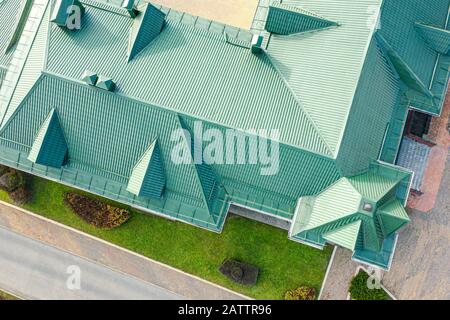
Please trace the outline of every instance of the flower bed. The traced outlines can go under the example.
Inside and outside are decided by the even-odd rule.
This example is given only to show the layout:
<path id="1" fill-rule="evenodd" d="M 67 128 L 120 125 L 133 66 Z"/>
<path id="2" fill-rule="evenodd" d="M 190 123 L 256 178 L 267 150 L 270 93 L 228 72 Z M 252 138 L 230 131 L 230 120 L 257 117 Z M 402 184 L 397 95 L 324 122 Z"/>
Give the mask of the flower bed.
<path id="1" fill-rule="evenodd" d="M 130 214 L 127 210 L 118 208 L 104 203 L 96 199 L 92 199 L 76 193 L 69 192 L 65 194 L 65 202 L 75 213 L 88 223 L 98 228 L 105 229 L 112 229 L 122 225 L 130 218 Z"/>

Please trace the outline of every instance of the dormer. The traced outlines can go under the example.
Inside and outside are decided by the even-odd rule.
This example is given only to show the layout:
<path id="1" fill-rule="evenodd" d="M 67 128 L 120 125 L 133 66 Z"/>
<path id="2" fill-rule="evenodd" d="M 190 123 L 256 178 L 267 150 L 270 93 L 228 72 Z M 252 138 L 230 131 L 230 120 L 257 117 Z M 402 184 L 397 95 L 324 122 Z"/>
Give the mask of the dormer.
<path id="1" fill-rule="evenodd" d="M 165 14 L 154 6 L 149 3 L 147 3 L 144 7 L 138 14 L 134 20 L 130 33 L 129 43 L 128 48 L 128 55 L 127 60 L 130 61 L 143 50 L 159 35 L 163 28 L 165 23 Z"/>
<path id="2" fill-rule="evenodd" d="M 79 0 L 56 0 L 51 17 L 51 21 L 61 27 L 64 27 L 70 30 L 75 30 L 81 28 L 81 19 L 85 11 L 84 7 Z"/>

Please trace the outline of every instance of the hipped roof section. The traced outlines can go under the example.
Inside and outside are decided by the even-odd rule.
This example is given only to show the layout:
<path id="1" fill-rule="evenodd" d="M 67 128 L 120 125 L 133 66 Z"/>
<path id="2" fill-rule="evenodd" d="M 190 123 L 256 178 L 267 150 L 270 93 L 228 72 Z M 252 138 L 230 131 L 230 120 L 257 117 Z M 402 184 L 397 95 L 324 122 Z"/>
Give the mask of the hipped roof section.
<path id="1" fill-rule="evenodd" d="M 332 152 L 301 103 L 294 95 L 270 60 L 264 53 L 257 55 L 251 53 L 249 48 L 252 36 L 250 32 L 165 8 L 161 8 L 166 14 L 166 24 L 162 31 L 129 62 L 126 57 L 129 52 L 129 32 L 136 21 L 122 8 L 104 10 L 108 5 L 102 3 L 102 9 L 98 8 L 99 4 L 92 0 L 81 0 L 86 9 L 82 29 L 75 32 L 69 32 L 53 27 L 50 36 L 47 67 L 46 71 L 77 80 L 86 69 L 109 76 L 117 82 L 117 93 L 124 95 L 171 110 L 232 128 L 245 130 L 250 129 L 280 129 L 280 142 L 315 153 L 331 157 Z"/>

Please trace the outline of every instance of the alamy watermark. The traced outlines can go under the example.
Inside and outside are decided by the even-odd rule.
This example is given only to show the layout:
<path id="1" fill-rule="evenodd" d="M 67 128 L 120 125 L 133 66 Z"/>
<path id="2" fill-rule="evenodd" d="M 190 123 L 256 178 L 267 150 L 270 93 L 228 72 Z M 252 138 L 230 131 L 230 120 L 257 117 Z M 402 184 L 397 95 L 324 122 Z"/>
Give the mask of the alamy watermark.
<path id="1" fill-rule="evenodd" d="M 66 26 L 69 30 L 80 30 L 81 28 L 81 23 L 82 9 L 77 5 L 69 5 L 66 12 L 67 13 Z"/>
<path id="2" fill-rule="evenodd" d="M 184 129 L 179 129 L 172 131 L 171 140 L 174 144 L 171 153 L 171 159 L 174 164 L 200 164 L 204 163 L 208 164 L 229 165 L 260 165 L 260 175 L 269 176 L 276 175 L 279 171 L 280 162 L 279 151 L 279 143 L 280 131 L 277 129 L 255 129 L 243 131 L 228 129 L 221 130 L 217 129 L 204 129 L 202 121 L 194 121 L 193 134 L 189 131 Z"/>
<path id="3" fill-rule="evenodd" d="M 66 281 L 66 285 L 67 289 L 72 290 L 80 290 L 81 288 L 81 270 L 79 266 L 75 265 L 71 265 L 67 267 L 66 272 L 69 275 Z"/>

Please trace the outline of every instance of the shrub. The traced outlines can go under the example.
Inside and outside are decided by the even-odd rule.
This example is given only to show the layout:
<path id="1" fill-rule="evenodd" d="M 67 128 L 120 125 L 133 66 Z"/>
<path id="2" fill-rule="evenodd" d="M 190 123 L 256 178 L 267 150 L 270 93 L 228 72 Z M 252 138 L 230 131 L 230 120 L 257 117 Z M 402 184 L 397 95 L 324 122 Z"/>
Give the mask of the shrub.
<path id="1" fill-rule="evenodd" d="M 287 291 L 285 295 L 285 300 L 315 300 L 316 298 L 316 293 L 315 289 L 307 286 L 302 286 L 295 289 Z"/>
<path id="2" fill-rule="evenodd" d="M 11 170 L 1 176 L 0 179 L 0 188 L 4 189 L 6 192 L 10 192 L 14 191 L 19 188 L 25 186 L 25 180 L 24 175 L 20 172 L 15 170 Z"/>
<path id="3" fill-rule="evenodd" d="M 370 289 L 367 284 L 367 280 L 369 279 L 369 275 L 364 271 L 361 270 L 352 280 L 350 286 L 349 290 L 350 294 L 352 300 L 391 300 L 390 296 L 382 289 Z"/>
<path id="4" fill-rule="evenodd" d="M 257 281 L 259 270 L 257 267 L 231 259 L 228 259 L 223 263 L 219 269 L 220 272 L 231 280 L 237 283 L 245 285 L 255 285 Z"/>
<path id="5" fill-rule="evenodd" d="M 26 187 L 24 186 L 22 186 L 11 192 L 9 194 L 10 199 L 16 204 L 19 205 L 23 205 L 27 203 L 30 198 L 30 194 Z"/>
<path id="6" fill-rule="evenodd" d="M 9 167 L 7 167 L 3 165 L 0 164 L 0 177 L 2 176 L 10 170 Z"/>
<path id="7" fill-rule="evenodd" d="M 129 211 L 108 205 L 98 200 L 89 198 L 79 194 L 73 193 L 65 193 L 65 202 L 75 213 L 88 223 L 98 228 L 107 229 L 115 228 L 125 223 L 130 217 Z"/>

